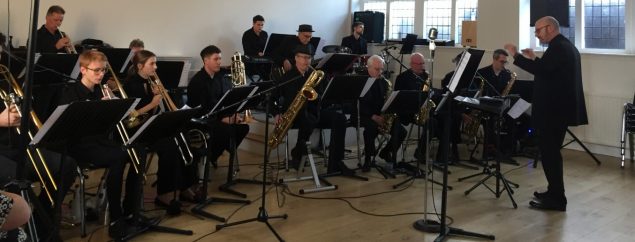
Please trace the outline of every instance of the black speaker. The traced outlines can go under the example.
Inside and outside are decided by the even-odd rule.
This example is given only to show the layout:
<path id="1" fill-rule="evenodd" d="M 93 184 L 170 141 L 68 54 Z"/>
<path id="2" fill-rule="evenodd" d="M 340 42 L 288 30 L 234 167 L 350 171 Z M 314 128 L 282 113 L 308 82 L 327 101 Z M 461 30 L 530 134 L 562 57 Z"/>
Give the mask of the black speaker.
<path id="1" fill-rule="evenodd" d="M 569 27 L 569 1 L 561 0 L 531 0 L 530 5 L 530 26 L 534 26 L 536 21 L 541 18 L 545 16 L 551 16 L 555 18 L 559 23 L 561 27 Z"/>
<path id="2" fill-rule="evenodd" d="M 383 12 L 367 11 L 362 11 L 358 12 L 354 12 L 353 19 L 353 23 L 358 21 L 364 23 L 364 32 L 363 37 L 370 43 L 379 43 L 383 42 L 384 38 L 384 21 L 385 15 Z"/>

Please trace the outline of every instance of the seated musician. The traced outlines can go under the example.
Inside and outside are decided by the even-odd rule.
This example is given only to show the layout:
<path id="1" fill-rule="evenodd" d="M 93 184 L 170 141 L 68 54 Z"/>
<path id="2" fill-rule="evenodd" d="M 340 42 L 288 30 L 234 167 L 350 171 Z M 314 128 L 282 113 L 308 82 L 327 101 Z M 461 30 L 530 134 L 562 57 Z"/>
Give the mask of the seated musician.
<path id="1" fill-rule="evenodd" d="M 403 72 L 397 76 L 394 90 L 422 90 L 424 83 L 428 78 L 428 74 L 425 69 L 425 63 L 424 56 L 420 53 L 416 52 L 411 55 L 410 62 L 410 66 L 411 68 Z M 422 161 L 425 153 L 424 141 L 426 136 L 425 128 L 423 128 L 421 134 L 417 147 L 414 154 L 416 160 Z M 415 123 L 415 114 L 399 114 L 399 118 L 402 124 L 407 125 L 411 123 Z"/>
<path id="2" fill-rule="evenodd" d="M 341 45 L 343 47 L 348 47 L 351 51 L 352 54 L 363 55 L 367 54 L 367 41 L 362 35 L 364 31 L 364 23 L 359 21 L 353 23 L 352 28 L 353 33 L 349 36 L 342 38 Z"/>
<path id="3" fill-rule="evenodd" d="M 129 49 L 134 53 L 136 53 L 140 51 L 145 49 L 144 43 L 141 39 L 135 38 L 137 39 L 133 39 L 129 44 Z"/>
<path id="4" fill-rule="evenodd" d="M 33 215 L 36 223 L 39 239 L 54 241 L 61 241 L 59 234 L 53 234 L 53 226 L 60 223 L 59 216 L 54 222 L 54 207 L 51 199 L 56 200 L 59 193 L 65 195 L 69 190 L 76 176 L 75 170 L 76 164 L 73 159 L 67 158 L 62 163 L 61 154 L 44 149 L 40 149 L 41 153 L 53 179 L 54 179 L 58 188 L 57 192 L 54 191 L 50 179 L 44 172 L 43 167 L 39 166 L 42 177 L 48 188 L 48 194 L 44 184 L 40 184 L 40 192 L 38 198 L 39 204 L 33 203 L 35 211 Z M 8 109 L 5 105 L 0 105 L 2 110 L 0 114 L 0 168 L 0 187 L 4 187 L 14 179 L 16 179 L 18 162 L 24 159 L 25 165 L 25 170 L 23 173 L 29 181 L 35 181 L 39 179 L 32 162 L 28 157 L 24 155 L 24 150 L 18 149 L 19 145 L 19 134 L 15 131 L 20 124 L 20 118 L 17 105 L 11 104 Z M 8 86 L 8 82 L 2 82 L 2 90 L 8 93 L 11 87 L 4 87 Z M 10 186 L 6 189 L 14 189 L 15 187 Z M 36 162 L 42 162 L 40 160 L 36 157 Z M 57 180 L 58 177 L 62 177 L 62 180 Z M 9 190 L 15 192 L 19 192 L 16 190 Z"/>
<path id="5" fill-rule="evenodd" d="M 502 93 L 511 77 L 511 72 L 504 67 L 508 63 L 507 59 L 508 55 L 506 51 L 502 49 L 498 49 L 493 52 L 492 64 L 478 70 L 478 73 L 492 86 L 485 84 L 482 96 L 502 96 Z M 484 149 L 483 154 L 483 159 L 490 159 L 495 157 L 495 122 L 484 122 L 484 141 L 483 145 Z"/>
<path id="6" fill-rule="evenodd" d="M 109 169 L 106 180 L 107 192 L 107 198 L 109 205 L 109 216 L 111 222 L 107 233 L 114 239 L 119 239 L 135 231 L 129 220 L 139 207 L 142 194 L 140 183 L 142 179 L 141 175 L 136 173 L 134 169 L 129 169 L 126 181 L 125 197 L 122 207 L 121 196 L 123 181 L 123 175 L 128 156 L 121 144 L 106 137 L 85 137 L 68 147 L 68 155 L 72 157 L 79 163 L 90 163 L 95 166 Z M 80 81 L 65 88 L 58 103 L 60 105 L 79 101 L 107 99 L 102 94 L 100 84 L 107 69 L 107 57 L 99 51 L 90 50 L 83 53 L 79 56 L 80 70 L 82 76 Z M 146 159 L 143 154 L 141 160 Z"/>
<path id="7" fill-rule="evenodd" d="M 156 205 L 167 209 L 168 214 L 173 215 L 179 214 L 181 205 L 180 201 L 197 202 L 201 195 L 197 195 L 196 176 L 195 165 L 186 165 L 174 140 L 173 137 L 158 140 L 152 144 L 149 144 L 150 148 L 157 153 L 158 159 L 157 184 L 157 196 L 154 201 Z M 155 54 L 147 50 L 140 50 L 133 58 L 131 67 L 123 88 L 130 98 L 141 98 L 140 102 L 136 105 L 135 112 L 139 115 L 152 115 L 159 112 L 159 106 L 165 97 L 161 95 L 158 87 L 151 78 L 156 78 L 157 59 Z"/>
<path id="8" fill-rule="evenodd" d="M 354 173 L 343 163 L 345 142 L 346 122 L 345 115 L 329 109 L 322 109 L 319 104 L 319 99 L 312 101 L 307 100 L 306 104 L 297 111 L 298 113 L 294 121 L 292 128 L 298 128 L 298 134 L 295 147 L 291 150 L 292 160 L 289 165 L 297 169 L 302 156 L 307 154 L 306 143 L 309 139 L 315 128 L 327 128 L 331 129 L 327 173 L 336 173 L 340 172 L 345 175 L 349 175 Z M 283 112 L 287 111 L 295 98 L 312 72 L 310 68 L 312 50 L 307 46 L 298 45 L 294 50 L 294 68 L 285 73 L 280 83 L 297 78 L 296 80 L 282 87 L 280 94 L 282 108 L 279 110 Z M 280 119 L 280 113 L 275 118 L 278 123 Z M 322 80 L 321 84 L 326 83 Z"/>
<path id="9" fill-rule="evenodd" d="M 294 68 L 295 62 L 295 55 L 294 51 L 298 45 L 307 48 L 311 51 L 313 57 L 314 46 L 310 42 L 313 32 L 312 25 L 304 24 L 300 24 L 297 31 L 298 32 L 297 37 L 293 38 L 286 38 L 273 53 L 274 63 L 278 66 L 283 68 L 285 72 L 290 70 Z"/>
<path id="10" fill-rule="evenodd" d="M 201 50 L 200 55 L 203 61 L 203 67 L 193 76 L 188 85 L 187 94 L 187 105 L 193 107 L 202 106 L 202 114 L 208 114 L 220 100 L 225 92 L 229 91 L 233 87 L 231 81 L 223 76 L 221 72 L 221 50 L 214 45 L 210 45 Z M 226 150 L 231 153 L 235 152 L 230 145 L 230 138 L 233 138 L 237 148 L 249 131 L 249 125 L 242 123 L 242 117 L 235 113 L 235 115 L 210 117 L 207 121 L 207 127 L 212 134 L 212 138 L 208 148 L 208 153 L 210 160 L 214 163 L 222 154 Z"/>
<path id="11" fill-rule="evenodd" d="M 369 171 L 371 165 L 372 159 L 376 154 L 375 139 L 379 133 L 382 126 L 388 128 L 381 110 L 387 97 L 387 92 L 390 84 L 388 80 L 381 75 L 384 69 L 384 61 L 379 55 L 373 55 L 368 59 L 367 64 L 368 72 L 369 76 L 376 79 L 369 90 L 360 100 L 360 123 L 365 128 L 363 133 L 364 141 L 365 162 L 363 167 L 363 171 Z M 380 154 L 381 158 L 390 163 L 395 163 L 394 157 L 407 132 L 398 122 L 393 122 L 389 128 L 392 135 L 388 143 Z"/>
<path id="12" fill-rule="evenodd" d="M 242 43 L 245 56 L 260 57 L 264 55 L 265 46 L 267 42 L 268 37 L 268 33 L 263 30 L 265 19 L 260 15 L 255 15 L 252 20 L 252 27 L 244 32 L 242 38 Z"/>

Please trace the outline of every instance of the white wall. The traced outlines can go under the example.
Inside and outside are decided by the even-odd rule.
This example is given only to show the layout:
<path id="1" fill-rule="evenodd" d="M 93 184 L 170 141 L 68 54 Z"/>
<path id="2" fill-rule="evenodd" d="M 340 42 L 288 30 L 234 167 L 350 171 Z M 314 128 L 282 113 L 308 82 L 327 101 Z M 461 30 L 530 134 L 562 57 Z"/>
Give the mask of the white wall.
<path id="1" fill-rule="evenodd" d="M 278 33 L 295 34 L 299 24 L 312 24 L 315 31 L 314 36 L 322 37 L 325 43 L 339 43 L 342 37 L 349 34 L 351 14 L 349 0 L 325 0 L 321 1 L 303 0 L 287 0 L 265 1 L 239 0 L 226 1 L 216 0 L 137 0 L 133 1 L 123 0 L 91 1 L 79 0 L 41 0 L 38 29 L 44 22 L 44 17 L 49 6 L 56 4 L 61 5 L 66 11 L 62 29 L 75 41 L 90 38 L 100 39 L 116 47 L 126 47 L 133 38 L 140 38 L 145 42 L 146 48 L 161 56 L 188 56 L 194 58 L 193 68 L 198 69 L 201 65 L 199 51 L 208 44 L 214 44 L 220 47 L 224 54 L 223 64 L 228 65 L 230 56 L 236 51 L 242 51 L 241 37 L 243 32 L 251 27 L 251 18 L 258 13 L 265 17 L 265 30 L 270 33 Z M 28 34 L 28 29 L 31 1 L 25 0 L 18 1 L 0 0 L 0 31 L 7 33 L 7 1 L 10 3 L 10 29 L 14 38 L 14 45 L 25 45 Z"/>

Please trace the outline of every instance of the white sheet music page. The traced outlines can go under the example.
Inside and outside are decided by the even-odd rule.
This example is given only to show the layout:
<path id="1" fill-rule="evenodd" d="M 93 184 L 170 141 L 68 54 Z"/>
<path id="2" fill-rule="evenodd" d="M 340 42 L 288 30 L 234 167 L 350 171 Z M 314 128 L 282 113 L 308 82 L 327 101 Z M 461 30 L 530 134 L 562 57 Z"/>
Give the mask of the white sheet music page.
<path id="1" fill-rule="evenodd" d="M 469 52 L 465 51 L 454 73 L 449 84 L 448 85 L 449 90 L 453 93 L 454 93 L 456 88 L 465 69 L 470 59 L 471 55 Z"/>
<path id="2" fill-rule="evenodd" d="M 128 67 L 128 63 L 129 64 L 131 60 L 134 55 L 134 52 L 131 50 L 129 53 L 129 54 L 123 64 L 121 70 L 120 68 L 119 73 L 124 73 L 126 71 L 126 67 Z"/>
<path id="3" fill-rule="evenodd" d="M 59 118 L 63 112 L 67 109 L 70 104 L 66 104 L 64 105 L 59 105 L 49 117 L 43 125 L 35 135 L 29 144 L 30 145 L 35 145 L 39 143 L 43 137 L 51 127 Z"/>
<path id="4" fill-rule="evenodd" d="M 525 99 L 520 98 L 510 109 L 507 113 L 508 115 L 514 119 L 516 119 L 521 115 L 526 112 L 529 111 L 528 115 L 531 115 L 530 110 L 531 104 L 524 100 Z"/>
<path id="5" fill-rule="evenodd" d="M 376 78 L 370 77 L 369 77 L 366 82 L 364 86 L 360 95 L 360 98 L 363 98 L 375 82 Z"/>

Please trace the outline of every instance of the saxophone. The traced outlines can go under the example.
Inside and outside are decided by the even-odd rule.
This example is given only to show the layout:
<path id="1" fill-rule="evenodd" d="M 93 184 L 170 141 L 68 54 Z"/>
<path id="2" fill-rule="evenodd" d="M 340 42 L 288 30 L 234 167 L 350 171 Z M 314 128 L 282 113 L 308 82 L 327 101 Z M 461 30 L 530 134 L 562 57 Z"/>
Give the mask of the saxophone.
<path id="1" fill-rule="evenodd" d="M 378 126 L 378 131 L 382 134 L 387 135 L 385 134 L 390 134 L 392 126 L 397 115 L 393 113 L 384 113 L 380 116 L 382 116 L 384 121 L 381 125 Z M 385 93 L 384 100 L 387 100 L 390 95 L 391 95 L 393 90 L 391 82 L 387 79 L 382 76 L 380 77 L 386 82 L 387 86 L 386 95 Z"/>
<path id="2" fill-rule="evenodd" d="M 429 114 L 430 110 L 436 107 L 436 104 L 431 99 L 427 99 L 428 101 L 423 104 L 418 114 L 416 114 L 415 119 L 415 123 L 418 125 L 425 125 L 425 124 L 429 118 Z M 428 79 L 423 83 L 422 88 L 422 92 L 427 92 L 429 96 L 430 94 L 430 89 L 431 83 L 430 76 L 428 76 Z"/>
<path id="3" fill-rule="evenodd" d="M 469 116 L 471 119 L 471 121 L 466 123 L 463 128 L 463 131 L 467 136 L 470 140 L 475 138 L 477 136 L 478 132 L 482 119 L 482 114 L 480 110 L 475 110 L 475 109 L 470 112 Z M 480 85 L 479 90 L 475 96 L 475 98 L 478 98 L 483 93 L 485 81 L 482 77 L 478 77 L 481 81 Z"/>
<path id="4" fill-rule="evenodd" d="M 509 93 L 511 90 L 514 84 L 517 77 L 517 74 L 514 72 L 509 71 L 511 70 L 505 69 L 505 71 L 510 72 L 511 76 L 511 77 L 506 86 L 503 90 L 501 94 L 501 96 L 505 97 L 505 96 L 509 95 Z"/>
<path id="5" fill-rule="evenodd" d="M 307 79 L 303 86 L 294 99 L 286 112 L 282 114 L 280 120 L 274 129 L 271 137 L 268 141 L 269 150 L 270 149 L 276 148 L 282 141 L 288 130 L 291 126 L 299 111 L 303 107 L 307 100 L 311 101 L 316 100 L 318 95 L 314 88 L 318 85 L 325 75 L 323 71 L 319 70 L 314 70 L 311 74 Z"/>

